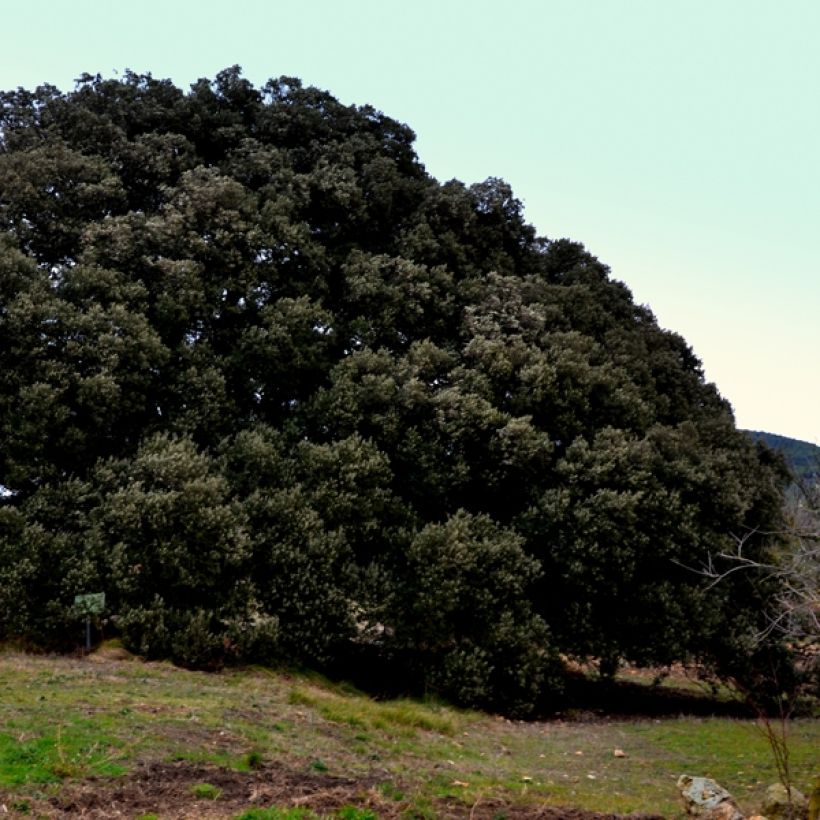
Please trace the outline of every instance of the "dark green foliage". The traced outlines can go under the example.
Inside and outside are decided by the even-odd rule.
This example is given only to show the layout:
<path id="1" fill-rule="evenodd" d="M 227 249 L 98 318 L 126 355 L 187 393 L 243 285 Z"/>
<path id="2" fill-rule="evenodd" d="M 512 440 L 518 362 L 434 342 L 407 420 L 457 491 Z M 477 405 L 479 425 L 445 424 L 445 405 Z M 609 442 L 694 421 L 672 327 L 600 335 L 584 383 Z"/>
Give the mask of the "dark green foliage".
<path id="1" fill-rule="evenodd" d="M 76 479 L 68 479 L 63 482 L 47 485 L 18 508 L 8 505 L 0 507 L 0 613 L 3 636 L 25 636 L 48 647 L 70 646 L 82 639 L 81 619 L 73 609 L 74 595 L 109 590 L 100 558 L 100 546 L 93 537 L 86 537 L 89 517 L 99 500 L 89 485 Z"/>
<path id="2" fill-rule="evenodd" d="M 549 671 L 555 673 L 555 658 L 548 657 L 548 632 L 542 620 L 533 613 L 528 594 L 540 572 L 538 562 L 522 551 L 522 539 L 511 530 L 496 526 L 487 516 L 474 516 L 460 510 L 441 524 L 429 524 L 418 533 L 403 554 L 397 558 L 403 583 L 395 590 L 395 603 L 391 608 L 393 631 L 384 642 L 409 654 L 427 685 L 459 703 L 485 706 L 519 714 L 531 713 L 546 682 L 555 688 L 556 680 L 547 680 Z"/>
<path id="3" fill-rule="evenodd" d="M 243 505 L 230 498 L 229 486 L 208 457 L 198 452 L 190 440 L 158 435 L 146 440 L 133 459 L 102 463 L 90 479 L 102 500 L 90 517 L 88 536 L 98 543 L 107 578 L 106 584 L 113 590 L 110 603 L 116 627 L 122 631 L 126 644 L 149 656 L 168 656 L 194 666 L 219 665 L 225 657 L 258 639 L 248 630 L 269 632 L 276 621 L 264 616 L 245 568 L 250 556 L 250 542 Z"/>
<path id="4" fill-rule="evenodd" d="M 120 81 L 85 74 L 69 94 L 49 86 L 0 94 L 0 637 L 20 635 L 61 647 L 79 640 L 74 595 L 106 591 L 105 628 L 142 653 L 206 668 L 241 659 L 306 663 L 333 670 L 365 657 L 394 677 L 463 702 L 525 714 L 556 688 L 557 653 L 598 660 L 610 670 L 621 659 L 657 663 L 694 658 L 720 667 L 745 656 L 772 592 L 766 583 L 739 576 L 711 597 L 696 570 L 740 534 L 778 530 L 782 474 L 776 460 L 745 438 L 684 340 L 659 328 L 651 314 L 579 243 L 537 237 L 509 186 L 497 178 L 472 186 L 429 178 L 413 151 L 413 131 L 369 107 L 349 107 L 286 76 L 255 89 L 234 66 L 184 92 L 168 82 L 128 72 Z M 751 557 L 765 558 L 771 544 L 758 534 L 744 542 Z"/>

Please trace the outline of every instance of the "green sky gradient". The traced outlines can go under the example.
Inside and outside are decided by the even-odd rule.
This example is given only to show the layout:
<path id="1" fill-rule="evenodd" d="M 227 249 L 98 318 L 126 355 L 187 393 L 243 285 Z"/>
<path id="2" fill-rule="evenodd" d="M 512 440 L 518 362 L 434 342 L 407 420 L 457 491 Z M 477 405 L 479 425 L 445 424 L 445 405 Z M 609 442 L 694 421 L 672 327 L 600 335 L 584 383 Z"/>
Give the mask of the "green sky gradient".
<path id="1" fill-rule="evenodd" d="M 458 0 L 318 0 L 216 3 L 188 0 L 145 0 L 138 4 L 103 4 L 86 0 L 32 0 L 3 9 L 0 89 L 50 82 L 66 90 L 82 71 L 107 75 L 129 68 L 187 84 L 237 62 L 255 83 L 287 73 L 329 90 L 345 102 L 369 103 L 414 127 L 419 155 L 435 177 L 473 182 L 492 176 L 507 178 L 525 204 L 527 216 L 543 235 L 579 239 L 631 287 L 637 300 L 650 305 L 663 325 L 682 333 L 704 362 L 706 373 L 734 405 L 738 424 L 820 443 L 818 357 L 820 353 L 820 111 L 818 104 L 820 3 L 801 0 L 653 0 L 510 0 L 506 3 Z"/>

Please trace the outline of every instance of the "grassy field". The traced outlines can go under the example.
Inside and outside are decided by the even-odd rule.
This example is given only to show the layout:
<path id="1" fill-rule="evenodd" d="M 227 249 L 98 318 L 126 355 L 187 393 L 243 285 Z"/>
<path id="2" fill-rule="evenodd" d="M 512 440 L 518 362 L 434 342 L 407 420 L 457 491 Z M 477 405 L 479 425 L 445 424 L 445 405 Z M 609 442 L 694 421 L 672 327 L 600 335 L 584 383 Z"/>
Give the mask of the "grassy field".
<path id="1" fill-rule="evenodd" d="M 369 820 L 374 818 L 531 817 L 548 806 L 570 806 L 599 812 L 647 812 L 675 818 L 681 814 L 675 782 L 680 773 L 712 776 L 731 790 L 745 811 L 758 810 L 764 788 L 776 780 L 767 745 L 754 721 L 677 715 L 610 720 L 593 713 L 577 713 L 546 722 L 524 723 L 412 701 L 377 702 L 353 690 L 317 679 L 255 669 L 211 674 L 183 671 L 169 665 L 117 659 L 104 652 L 85 659 L 46 658 L 10 653 L 0 654 L 0 816 L 170 817 L 219 817 L 264 820 L 323 817 Z M 818 768 L 819 722 L 801 719 L 791 726 L 792 764 L 797 787 L 807 789 Z"/>

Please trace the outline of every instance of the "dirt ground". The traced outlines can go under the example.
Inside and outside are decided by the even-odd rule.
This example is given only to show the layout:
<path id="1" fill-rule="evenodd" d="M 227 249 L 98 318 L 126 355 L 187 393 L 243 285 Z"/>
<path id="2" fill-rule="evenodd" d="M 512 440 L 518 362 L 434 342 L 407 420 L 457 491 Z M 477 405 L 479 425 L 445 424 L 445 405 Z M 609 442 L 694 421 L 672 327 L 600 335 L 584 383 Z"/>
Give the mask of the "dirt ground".
<path id="1" fill-rule="evenodd" d="M 49 800 L 30 800 L 27 806 L 16 806 L 11 795 L 0 793 L 0 816 L 14 817 L 85 818 L 96 820 L 104 818 L 135 818 L 152 812 L 164 820 L 183 820 L 229 818 L 255 807 L 303 807 L 324 815 L 347 805 L 372 809 L 381 818 L 388 819 L 413 816 L 407 803 L 388 799 L 379 791 L 375 780 L 342 778 L 320 773 L 311 774 L 271 765 L 246 773 L 214 766 L 177 762 L 147 764 L 117 781 L 92 778 L 61 789 L 60 795 Z M 434 806 L 435 816 L 444 820 L 467 818 L 471 820 L 491 820 L 502 817 L 508 820 L 616 820 L 619 815 L 594 813 L 572 808 L 510 806 L 501 800 L 486 798 L 469 807 L 450 800 L 441 800 Z M 192 787 L 203 782 L 222 790 L 217 799 L 196 799 Z M 635 820 L 662 820 L 659 815 L 629 815 Z"/>

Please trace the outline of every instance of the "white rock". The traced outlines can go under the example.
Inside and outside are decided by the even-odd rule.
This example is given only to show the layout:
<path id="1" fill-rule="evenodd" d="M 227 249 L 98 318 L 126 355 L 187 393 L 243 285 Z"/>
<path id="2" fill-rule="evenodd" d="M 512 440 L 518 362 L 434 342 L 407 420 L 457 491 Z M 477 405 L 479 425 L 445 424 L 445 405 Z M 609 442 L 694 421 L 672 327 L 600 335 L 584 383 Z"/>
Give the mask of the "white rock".
<path id="1" fill-rule="evenodd" d="M 676 782 L 683 798 L 687 814 L 700 817 L 704 820 L 744 820 L 744 816 L 740 811 L 731 794 L 714 780 L 708 778 L 683 775 Z"/>

